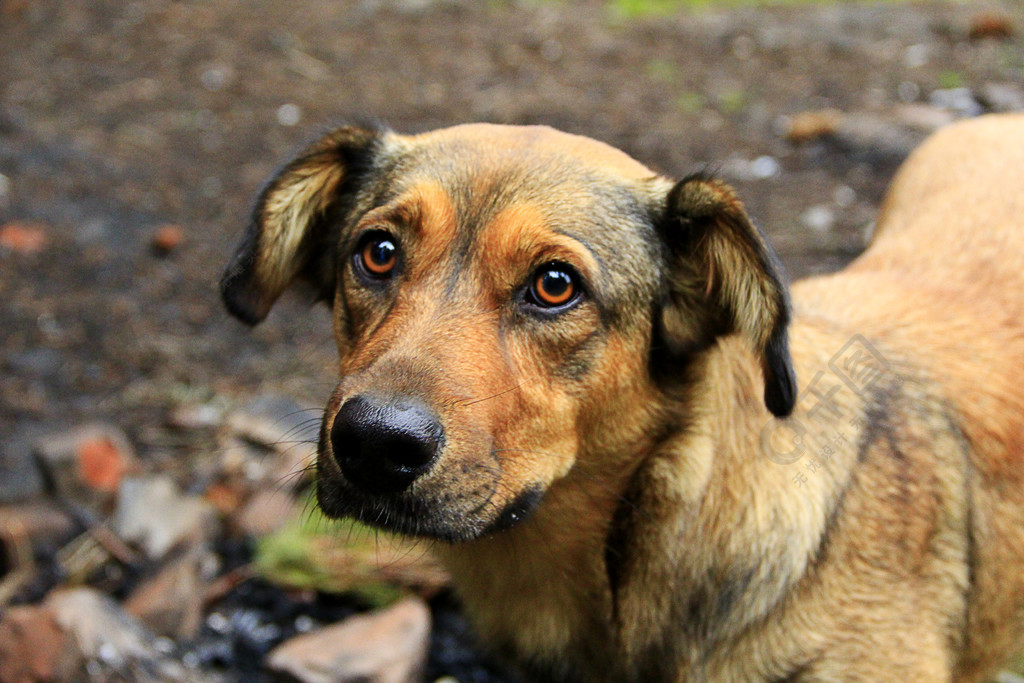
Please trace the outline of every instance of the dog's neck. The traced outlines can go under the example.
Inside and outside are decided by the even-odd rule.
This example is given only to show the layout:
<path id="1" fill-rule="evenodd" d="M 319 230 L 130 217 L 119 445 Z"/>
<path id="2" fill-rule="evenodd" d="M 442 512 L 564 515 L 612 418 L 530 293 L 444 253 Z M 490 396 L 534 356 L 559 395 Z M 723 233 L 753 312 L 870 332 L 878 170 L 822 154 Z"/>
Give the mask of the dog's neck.
<path id="1" fill-rule="evenodd" d="M 483 641 L 516 659 L 526 652 L 539 662 L 564 662 L 580 657 L 604 659 L 610 652 L 582 652 L 580 643 L 607 643 L 614 639 L 612 620 L 612 596 L 604 567 L 604 549 L 608 523 L 618 502 L 614 494 L 592 489 L 573 488 L 571 474 L 565 481 L 557 483 L 533 518 L 510 530 L 467 544 L 440 548 L 440 554 L 453 575 L 457 589 Z M 572 680 L 567 671 L 550 671 L 554 678 Z"/>
<path id="2" fill-rule="evenodd" d="M 583 459 L 568 476 L 552 485 L 535 517 L 517 527 L 473 543 L 441 549 L 468 610 L 485 642 L 497 643 L 541 661 L 587 663 L 555 673 L 614 680 L 625 670 L 645 673 L 641 679 L 655 680 L 674 666 L 668 658 L 699 660 L 706 645 L 742 630 L 772 607 L 765 594 L 779 600 L 803 573 L 819 535 L 808 499 L 778 494 L 792 488 L 792 472 L 754 452 L 760 430 L 773 419 L 761 404 L 760 368 L 742 340 L 729 337 L 696 360 L 694 386 L 682 410 L 671 410 L 689 426 L 680 431 L 652 423 L 647 433 L 673 435 L 660 443 L 636 441 L 636 451 L 601 471 L 587 469 Z M 628 652 L 585 652 L 578 643 L 623 642 L 633 645 Z M 756 549 L 734 547 L 736 537 L 761 539 Z M 674 626 L 671 648 L 690 647 L 690 652 L 666 652 L 666 633 Z M 749 601 L 745 594 L 756 584 L 760 602 Z M 677 633 L 681 621 L 692 625 L 692 634 Z M 686 609 L 689 615 L 680 621 L 679 610 Z M 652 595 L 652 585 L 665 589 Z M 754 531 L 737 533 L 742 526 Z"/>

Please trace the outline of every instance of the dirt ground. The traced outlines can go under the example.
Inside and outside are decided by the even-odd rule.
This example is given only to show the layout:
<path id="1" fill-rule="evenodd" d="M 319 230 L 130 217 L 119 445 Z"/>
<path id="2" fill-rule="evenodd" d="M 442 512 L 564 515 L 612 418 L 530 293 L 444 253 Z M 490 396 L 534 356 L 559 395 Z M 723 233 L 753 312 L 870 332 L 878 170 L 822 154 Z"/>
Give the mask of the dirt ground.
<path id="1" fill-rule="evenodd" d="M 1024 82 L 1024 7 L 1019 3 L 834 4 L 785 8 L 721 10 L 626 18 L 595 2 L 484 2 L 425 0 L 337 2 L 68 2 L 1 0 L 0 10 L 0 224 L 38 224 L 46 241 L 39 249 L 0 247 L 0 444 L 33 431 L 58 429 L 91 418 L 109 419 L 128 431 L 143 454 L 157 449 L 185 457 L 196 444 L 177 443 L 161 429 L 169 406 L 214 397 L 230 402 L 271 388 L 317 403 L 328 394 L 333 353 L 326 313 L 296 295 L 253 332 L 224 316 L 214 287 L 261 183 L 291 152 L 337 121 L 372 118 L 407 133 L 465 121 L 547 124 L 607 141 L 671 176 L 709 167 L 737 184 L 751 211 L 771 237 L 793 277 L 836 268 L 860 250 L 883 187 L 908 145 L 950 112 L 935 104 L 935 92 L 964 87 L 985 109 L 987 86 L 1019 94 Z M 783 136 L 793 115 L 827 108 L 868 118 L 866 133 L 798 145 Z M 181 227 L 183 240 L 163 257 L 152 246 L 155 231 L 167 224 Z M 971 39 L 971 28 L 993 16 L 1011 28 L 1012 36 Z"/>

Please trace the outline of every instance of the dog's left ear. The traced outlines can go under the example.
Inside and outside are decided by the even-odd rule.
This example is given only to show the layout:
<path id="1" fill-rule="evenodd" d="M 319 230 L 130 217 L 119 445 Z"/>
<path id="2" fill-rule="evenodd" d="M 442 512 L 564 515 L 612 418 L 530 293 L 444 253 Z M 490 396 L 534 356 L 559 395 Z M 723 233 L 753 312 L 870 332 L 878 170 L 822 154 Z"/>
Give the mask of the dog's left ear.
<path id="1" fill-rule="evenodd" d="M 278 173 L 260 194 L 249 225 L 220 282 L 222 298 L 229 312 L 250 325 L 262 321 L 279 295 L 296 279 L 307 280 L 317 291 L 320 299 L 331 299 L 335 278 L 338 221 L 343 221 L 346 205 L 350 206 L 375 157 L 382 135 L 380 131 L 350 126 L 333 131 L 305 150 Z"/>
<path id="2" fill-rule="evenodd" d="M 661 313 L 661 338 L 670 350 L 680 353 L 705 347 L 721 334 L 737 332 L 748 340 L 759 358 L 764 378 L 764 402 L 769 411 L 779 417 L 791 414 L 796 398 L 796 383 L 788 346 L 787 327 L 790 315 L 788 295 L 777 259 L 748 217 L 734 190 L 723 182 L 701 176 L 692 176 L 676 184 L 669 193 L 661 232 L 667 249 L 666 298 Z"/>

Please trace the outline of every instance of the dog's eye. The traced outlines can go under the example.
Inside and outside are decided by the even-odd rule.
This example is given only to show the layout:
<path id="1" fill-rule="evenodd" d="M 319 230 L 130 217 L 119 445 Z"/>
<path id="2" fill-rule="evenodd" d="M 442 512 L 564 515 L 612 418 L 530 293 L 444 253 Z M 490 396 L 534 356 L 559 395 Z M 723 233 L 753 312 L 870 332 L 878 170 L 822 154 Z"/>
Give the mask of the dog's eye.
<path id="1" fill-rule="evenodd" d="M 527 292 L 527 301 L 536 306 L 548 309 L 561 309 L 569 306 L 578 300 L 581 290 L 576 272 L 570 266 L 560 263 L 551 263 L 540 268 L 533 277 Z"/>
<path id="2" fill-rule="evenodd" d="M 372 279 L 380 280 L 390 278 L 396 267 L 398 260 L 398 246 L 396 240 L 389 234 L 382 232 L 374 232 L 365 236 L 361 241 L 355 255 L 355 260 L 358 270 L 365 276 Z"/>

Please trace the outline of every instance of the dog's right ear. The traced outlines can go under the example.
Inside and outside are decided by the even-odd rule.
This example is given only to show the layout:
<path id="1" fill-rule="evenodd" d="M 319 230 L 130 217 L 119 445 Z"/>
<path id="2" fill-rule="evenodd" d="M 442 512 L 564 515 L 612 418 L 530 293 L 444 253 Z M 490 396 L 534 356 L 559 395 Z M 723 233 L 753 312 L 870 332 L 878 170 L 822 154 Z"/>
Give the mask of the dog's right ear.
<path id="1" fill-rule="evenodd" d="M 760 362 L 764 380 L 764 402 L 770 412 L 779 417 L 791 414 L 796 400 L 796 381 L 788 348 L 789 298 L 776 257 L 749 218 L 733 189 L 718 180 L 698 175 L 682 180 L 669 192 L 662 234 L 667 250 L 666 294 L 660 320 L 661 339 L 670 350 L 679 353 L 704 347 L 721 334 L 735 332 L 747 339 Z"/>
<path id="2" fill-rule="evenodd" d="M 335 209 L 351 202 L 373 161 L 381 140 L 381 131 L 357 127 L 344 127 L 330 133 L 304 151 L 273 177 L 258 198 L 250 223 L 220 282 L 222 297 L 229 312 L 248 324 L 254 325 L 264 319 L 277 298 L 296 279 L 301 278 L 312 284 L 321 299 L 332 297 L 335 280 L 335 258 L 337 237 L 330 228 L 339 221 Z"/>

